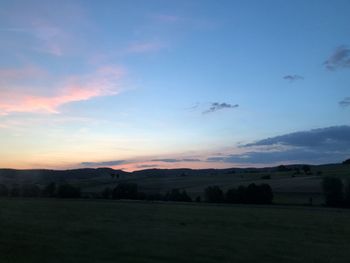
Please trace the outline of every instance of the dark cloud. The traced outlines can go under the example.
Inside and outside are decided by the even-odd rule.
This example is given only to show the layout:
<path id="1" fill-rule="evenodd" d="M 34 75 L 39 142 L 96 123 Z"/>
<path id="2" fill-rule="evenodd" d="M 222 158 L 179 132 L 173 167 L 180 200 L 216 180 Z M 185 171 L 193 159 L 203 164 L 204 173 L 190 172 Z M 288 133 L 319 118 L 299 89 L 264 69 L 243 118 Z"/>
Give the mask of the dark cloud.
<path id="1" fill-rule="evenodd" d="M 335 70 L 341 68 L 346 68 L 350 67 L 350 49 L 343 45 L 341 46 L 339 46 L 334 52 L 324 63 L 327 69 L 331 70 Z"/>
<path id="2" fill-rule="evenodd" d="M 199 162 L 202 160 L 198 159 L 186 158 L 188 159 L 182 159 L 182 161 L 187 162 Z"/>
<path id="3" fill-rule="evenodd" d="M 126 162 L 125 160 L 112 160 L 114 161 L 97 162 L 82 162 L 81 165 L 89 167 L 104 166 L 113 166 L 123 164 L 127 163 Z"/>
<path id="4" fill-rule="evenodd" d="M 198 162 L 201 160 L 197 159 L 188 158 L 186 159 L 154 159 L 150 161 L 165 162 L 169 163 L 182 162 Z"/>
<path id="5" fill-rule="evenodd" d="M 176 159 L 154 159 L 150 161 L 163 162 L 172 163 L 179 162 L 182 160 Z"/>
<path id="6" fill-rule="evenodd" d="M 291 82 L 293 82 L 297 80 L 301 80 L 304 79 L 302 76 L 298 75 L 287 75 L 282 78 Z"/>
<path id="7" fill-rule="evenodd" d="M 349 157 L 349 153 L 345 152 L 321 151 L 312 150 L 303 148 L 295 148 L 282 151 L 275 152 L 271 151 L 262 151 L 260 152 L 256 151 L 248 152 L 243 154 L 239 154 L 229 155 L 222 157 L 212 157 L 207 159 L 208 162 L 220 162 L 242 164 L 262 164 L 289 163 L 318 163 L 318 164 L 339 162 Z"/>
<path id="8" fill-rule="evenodd" d="M 158 165 L 153 164 L 155 165 L 150 165 L 144 164 L 146 165 L 138 165 L 137 168 L 151 168 L 158 167 Z"/>
<path id="9" fill-rule="evenodd" d="M 244 145 L 243 147 L 258 146 L 285 145 L 289 146 L 304 147 L 313 147 L 344 148 L 350 149 L 350 126 L 335 126 L 331 127 L 309 130 L 311 131 L 304 131 L 291 133 L 283 135 L 260 140 L 256 142 Z"/>
<path id="10" fill-rule="evenodd" d="M 210 108 L 204 111 L 203 114 L 206 114 L 214 112 L 222 109 L 225 109 L 236 108 L 240 106 L 237 104 L 233 105 L 226 103 L 221 103 L 215 102 L 211 104 Z"/>
<path id="11" fill-rule="evenodd" d="M 350 97 L 347 97 L 345 98 L 339 102 L 339 105 L 343 107 L 347 107 L 350 106 Z"/>
<path id="12" fill-rule="evenodd" d="M 315 129 L 307 131 L 296 132 L 269 138 L 241 146 L 241 148 L 247 149 L 247 152 L 240 154 L 234 154 L 223 156 L 216 156 L 208 158 L 206 161 L 211 162 L 217 162 L 249 164 L 269 164 L 285 162 L 302 163 L 325 163 L 338 162 L 350 157 L 350 126 L 335 126 L 325 128 Z M 252 147 L 258 147 L 253 150 Z"/>

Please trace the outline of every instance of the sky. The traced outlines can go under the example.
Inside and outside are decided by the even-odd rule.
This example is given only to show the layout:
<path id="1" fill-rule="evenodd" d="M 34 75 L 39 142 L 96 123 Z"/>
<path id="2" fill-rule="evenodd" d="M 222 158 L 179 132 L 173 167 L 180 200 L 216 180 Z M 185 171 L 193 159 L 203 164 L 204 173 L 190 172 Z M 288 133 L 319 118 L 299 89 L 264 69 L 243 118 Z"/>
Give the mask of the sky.
<path id="1" fill-rule="evenodd" d="M 257 167 L 296 163 L 318 164 L 340 162 L 350 157 L 350 1 L 298 0 L 283 1 L 273 0 L 173 0 L 63 1 L 1 0 L 0 8 L 0 167 L 24 169 L 44 168 L 61 169 L 108 167 L 129 171 L 152 168 L 202 168 Z"/>

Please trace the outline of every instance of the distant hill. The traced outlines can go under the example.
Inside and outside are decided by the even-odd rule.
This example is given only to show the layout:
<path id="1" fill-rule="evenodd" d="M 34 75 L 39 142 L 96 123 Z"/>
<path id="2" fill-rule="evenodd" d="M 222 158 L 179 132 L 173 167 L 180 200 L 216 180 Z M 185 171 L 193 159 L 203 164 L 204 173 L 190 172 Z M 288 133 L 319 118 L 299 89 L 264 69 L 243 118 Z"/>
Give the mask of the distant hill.
<path id="1" fill-rule="evenodd" d="M 95 193 L 101 193 L 106 187 L 113 188 L 120 182 L 126 182 L 137 183 L 140 191 L 147 193 L 165 193 L 170 190 L 176 188 L 185 190 L 194 198 L 199 195 L 203 194 L 204 189 L 209 186 L 216 185 L 224 189 L 235 187 L 241 185 L 268 183 L 276 194 L 285 199 L 286 195 L 294 197 L 296 195 L 300 197 L 303 203 L 311 196 L 320 195 L 322 191 L 321 186 L 322 177 L 327 176 L 337 176 L 345 179 L 350 177 L 350 170 L 348 165 L 340 164 L 308 165 L 302 164 L 296 164 L 292 165 L 281 165 L 273 167 L 257 168 L 200 169 L 149 169 L 130 172 L 108 168 L 92 168 L 65 170 L 48 170 L 42 169 L 30 170 L 0 169 L 0 184 L 4 184 L 11 188 L 15 185 L 31 184 L 35 184 L 42 188 L 52 182 L 59 184 L 68 183 L 80 187 L 82 191 L 86 195 L 92 195 Z"/>

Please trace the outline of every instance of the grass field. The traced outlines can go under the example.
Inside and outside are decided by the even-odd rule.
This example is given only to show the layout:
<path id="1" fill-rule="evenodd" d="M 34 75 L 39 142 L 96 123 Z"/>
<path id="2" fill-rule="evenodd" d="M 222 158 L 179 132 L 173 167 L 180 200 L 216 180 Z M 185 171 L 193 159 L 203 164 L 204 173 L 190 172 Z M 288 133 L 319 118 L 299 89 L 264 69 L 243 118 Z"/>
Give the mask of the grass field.
<path id="1" fill-rule="evenodd" d="M 1 199 L 0 204 L 0 263 L 61 262 L 87 263 L 94 262 L 300 262 L 350 262 L 350 210 L 304 207 L 262 206 L 239 206 L 196 204 L 155 203 L 78 200 L 14 199 Z"/>

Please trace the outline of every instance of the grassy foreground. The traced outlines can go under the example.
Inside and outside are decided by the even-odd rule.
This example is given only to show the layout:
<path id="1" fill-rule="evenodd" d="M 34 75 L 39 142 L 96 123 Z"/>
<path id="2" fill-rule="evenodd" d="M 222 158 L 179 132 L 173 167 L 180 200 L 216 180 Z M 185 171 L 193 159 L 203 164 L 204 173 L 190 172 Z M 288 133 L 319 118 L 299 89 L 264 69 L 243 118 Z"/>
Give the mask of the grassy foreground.
<path id="1" fill-rule="evenodd" d="M 116 262 L 264 262 L 350 262 L 350 210 L 300 207 L 256 206 L 219 206 L 204 204 L 183 204 L 104 201 L 24 199 L 2 199 L 0 203 L 0 263 L 35 262 L 63 262 L 67 263 Z"/>

